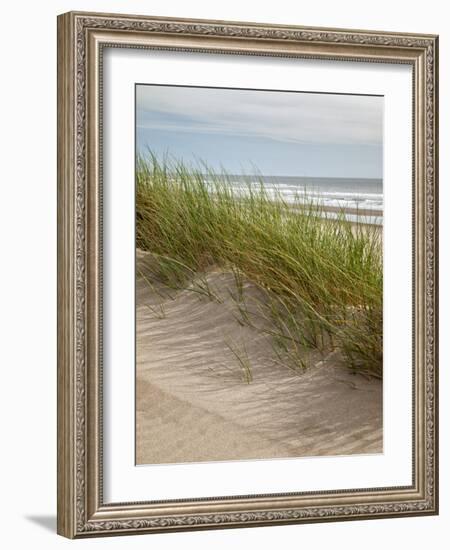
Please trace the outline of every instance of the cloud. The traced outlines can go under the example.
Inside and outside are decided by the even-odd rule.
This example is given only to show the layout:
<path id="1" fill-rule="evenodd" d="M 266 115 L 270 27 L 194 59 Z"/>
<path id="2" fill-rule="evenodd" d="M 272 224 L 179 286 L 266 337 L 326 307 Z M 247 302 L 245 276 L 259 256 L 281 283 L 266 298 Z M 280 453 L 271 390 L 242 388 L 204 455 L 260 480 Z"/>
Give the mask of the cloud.
<path id="1" fill-rule="evenodd" d="M 137 126 L 142 129 L 209 134 L 230 135 L 260 138 L 284 142 L 296 143 L 382 145 L 382 122 L 383 98 L 378 96 L 355 96 L 349 95 L 264 91 L 142 85 L 137 87 Z"/>

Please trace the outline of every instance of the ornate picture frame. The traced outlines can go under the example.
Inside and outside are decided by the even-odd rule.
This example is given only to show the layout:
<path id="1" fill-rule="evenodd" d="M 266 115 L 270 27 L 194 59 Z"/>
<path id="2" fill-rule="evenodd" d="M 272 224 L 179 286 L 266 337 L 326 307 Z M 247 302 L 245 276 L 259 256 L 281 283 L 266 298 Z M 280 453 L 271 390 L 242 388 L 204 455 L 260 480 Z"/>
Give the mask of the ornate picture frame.
<path id="1" fill-rule="evenodd" d="M 58 533 L 69 538 L 159 532 L 426 515 L 438 514 L 438 343 L 437 339 L 438 261 L 438 37 L 431 35 L 298 27 L 281 25 L 71 12 L 58 16 Z M 336 60 L 375 63 L 405 64 L 412 68 L 413 105 L 412 198 L 413 303 L 412 469 L 410 485 L 353 489 L 349 488 L 272 494 L 155 500 L 150 491 L 146 502 L 104 502 L 103 396 L 102 325 L 103 321 L 102 206 L 103 165 L 102 150 L 103 131 L 102 120 L 103 53 L 106 48 L 123 48 L 257 56 Z"/>

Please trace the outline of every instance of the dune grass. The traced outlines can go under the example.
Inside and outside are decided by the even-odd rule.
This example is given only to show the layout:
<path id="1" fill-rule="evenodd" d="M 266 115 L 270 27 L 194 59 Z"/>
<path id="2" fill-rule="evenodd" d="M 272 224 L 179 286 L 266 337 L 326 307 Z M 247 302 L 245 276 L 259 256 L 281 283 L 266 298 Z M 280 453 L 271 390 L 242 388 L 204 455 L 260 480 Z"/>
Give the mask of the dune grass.
<path id="1" fill-rule="evenodd" d="M 271 339 L 279 361 L 289 363 L 303 369 L 308 366 L 308 350 L 328 351 L 338 349 L 350 370 L 375 377 L 382 378 L 382 252 L 381 231 L 379 227 L 346 221 L 342 212 L 336 219 L 327 218 L 327 213 L 301 192 L 295 205 L 286 203 L 280 194 L 269 196 L 261 182 L 253 183 L 248 179 L 245 193 L 239 193 L 230 183 L 230 176 L 224 173 L 215 173 L 204 166 L 193 168 L 171 159 L 158 160 L 153 154 L 137 160 L 136 217 L 136 246 L 152 253 L 158 259 L 154 277 L 173 288 L 181 288 L 195 278 L 197 291 L 211 299 L 218 299 L 202 275 L 213 266 L 233 271 L 236 281 L 234 297 L 241 321 L 267 333 Z M 256 303 L 248 303 L 242 281 L 250 281 L 259 287 L 261 299 Z"/>

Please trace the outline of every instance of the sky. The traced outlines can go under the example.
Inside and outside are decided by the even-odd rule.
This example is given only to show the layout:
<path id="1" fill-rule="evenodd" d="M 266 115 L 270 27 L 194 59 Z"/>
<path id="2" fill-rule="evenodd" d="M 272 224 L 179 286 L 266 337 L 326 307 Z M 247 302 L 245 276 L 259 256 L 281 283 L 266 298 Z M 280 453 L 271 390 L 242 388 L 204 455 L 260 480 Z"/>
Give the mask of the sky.
<path id="1" fill-rule="evenodd" d="M 257 172 L 264 175 L 317 177 L 382 178 L 382 140 L 383 98 L 379 96 L 365 96 L 274 91 L 146 85 L 136 85 L 136 145 L 138 153 L 142 154 L 149 150 L 159 156 L 167 154 L 188 164 L 198 165 L 199 159 L 215 170 L 224 169 L 231 174 L 249 174 Z"/>

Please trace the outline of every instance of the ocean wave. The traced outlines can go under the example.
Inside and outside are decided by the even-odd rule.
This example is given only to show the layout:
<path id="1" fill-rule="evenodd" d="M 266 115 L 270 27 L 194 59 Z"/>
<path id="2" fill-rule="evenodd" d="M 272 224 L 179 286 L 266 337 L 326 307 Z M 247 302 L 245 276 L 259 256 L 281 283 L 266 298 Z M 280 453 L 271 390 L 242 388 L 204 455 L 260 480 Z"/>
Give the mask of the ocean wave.
<path id="1" fill-rule="evenodd" d="M 276 200 L 281 198 L 289 204 L 293 204 L 297 203 L 304 204 L 311 202 L 324 207 L 373 211 L 373 218 L 382 216 L 383 206 L 383 194 L 379 193 L 351 190 L 339 190 L 327 188 L 321 189 L 316 186 L 302 186 L 286 183 L 276 183 L 268 182 L 263 184 L 264 189 L 270 199 Z M 228 181 L 233 188 L 234 192 L 239 196 L 247 196 L 249 192 L 249 184 L 239 181 Z M 256 190 L 261 184 L 261 182 L 250 182 L 250 187 Z M 375 220 L 371 220 L 366 223 L 377 223 Z M 350 219 L 350 213 L 347 217 Z"/>

